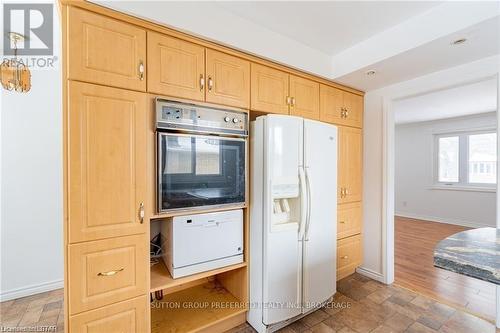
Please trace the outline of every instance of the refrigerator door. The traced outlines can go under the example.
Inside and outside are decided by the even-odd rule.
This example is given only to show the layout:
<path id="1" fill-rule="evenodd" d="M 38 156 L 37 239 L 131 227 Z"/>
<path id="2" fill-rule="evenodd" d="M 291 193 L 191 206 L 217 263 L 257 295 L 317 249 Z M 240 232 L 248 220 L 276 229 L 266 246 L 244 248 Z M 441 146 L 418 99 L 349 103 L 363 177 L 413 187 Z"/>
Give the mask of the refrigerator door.
<path id="1" fill-rule="evenodd" d="M 304 160 L 309 197 L 308 198 L 309 206 L 303 244 L 304 248 L 303 257 L 303 304 L 305 312 L 327 300 L 336 292 L 336 254 L 337 198 L 336 194 L 337 184 L 337 127 L 314 121 L 304 120 Z"/>
<path id="2" fill-rule="evenodd" d="M 268 325 L 283 321 L 298 315 L 301 313 L 302 242 L 298 241 L 298 233 L 300 218 L 296 207 L 300 201 L 299 168 L 302 164 L 303 151 L 302 146 L 303 142 L 302 138 L 303 122 L 301 118 L 286 116 L 267 116 L 265 121 L 264 142 L 265 151 L 264 162 L 264 221 L 263 236 L 264 240 L 263 249 L 263 324 Z"/>

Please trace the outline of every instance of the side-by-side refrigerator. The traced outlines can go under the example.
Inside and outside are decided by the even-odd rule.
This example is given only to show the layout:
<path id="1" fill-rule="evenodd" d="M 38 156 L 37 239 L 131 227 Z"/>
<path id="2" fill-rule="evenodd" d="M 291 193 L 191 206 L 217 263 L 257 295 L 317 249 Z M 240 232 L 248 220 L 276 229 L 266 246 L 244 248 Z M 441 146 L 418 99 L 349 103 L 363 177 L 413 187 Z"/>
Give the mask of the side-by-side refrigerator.
<path id="1" fill-rule="evenodd" d="M 337 173 L 337 127 L 293 116 L 268 115 L 259 117 L 251 123 L 251 134 L 250 263 L 250 309 L 246 320 L 260 333 L 274 331 L 298 319 L 328 301 L 336 293 Z"/>

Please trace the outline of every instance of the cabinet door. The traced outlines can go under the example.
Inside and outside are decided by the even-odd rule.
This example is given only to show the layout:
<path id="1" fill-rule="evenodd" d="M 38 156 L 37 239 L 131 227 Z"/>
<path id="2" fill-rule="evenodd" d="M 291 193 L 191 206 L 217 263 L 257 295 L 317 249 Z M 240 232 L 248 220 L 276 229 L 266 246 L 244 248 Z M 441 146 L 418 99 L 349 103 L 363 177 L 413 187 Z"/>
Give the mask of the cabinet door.
<path id="1" fill-rule="evenodd" d="M 135 90 L 146 91 L 146 31 L 129 24 L 83 10 L 73 7 L 69 7 L 68 48 L 68 77 L 72 79 Z"/>
<path id="2" fill-rule="evenodd" d="M 339 127 L 339 141 L 338 186 L 338 202 L 341 203 L 361 201 L 362 197 L 362 132 L 360 129 L 348 127 Z"/>
<path id="3" fill-rule="evenodd" d="M 290 109 L 290 114 L 314 120 L 319 120 L 319 83 L 313 81 L 290 75 L 290 95 L 292 98 L 292 103 Z"/>
<path id="4" fill-rule="evenodd" d="M 253 63 L 251 65 L 251 110 L 256 111 L 281 114 L 289 114 L 289 106 L 287 100 L 289 96 L 289 76 L 287 73 L 264 66 Z"/>
<path id="5" fill-rule="evenodd" d="M 203 101 L 205 93 L 204 85 L 205 59 L 205 48 L 201 46 L 157 33 L 152 32 L 148 32 L 148 91 L 159 94 L 191 99 Z"/>
<path id="6" fill-rule="evenodd" d="M 250 64 L 248 61 L 213 50 L 207 48 L 206 53 L 206 64 L 207 86 L 206 101 L 209 102 L 244 108 L 249 108 L 250 100 Z"/>
<path id="7" fill-rule="evenodd" d="M 77 82 L 69 82 L 68 135 L 68 197 L 69 239 L 70 243 L 146 232 L 147 210 L 145 218 L 141 218 L 141 206 L 150 207 L 145 204 L 146 194 L 146 140 L 147 130 L 146 119 L 149 106 L 146 101 L 146 94 L 118 89 Z"/>
<path id="8" fill-rule="evenodd" d="M 343 92 L 344 106 L 346 110 L 343 124 L 350 126 L 362 128 L 363 124 L 363 115 L 364 101 L 364 97 L 351 93 L 347 92 Z"/>
<path id="9" fill-rule="evenodd" d="M 326 122 L 337 124 L 344 124 L 343 112 L 343 91 L 329 86 L 324 85 L 320 85 L 320 120 Z"/>
<path id="10" fill-rule="evenodd" d="M 338 205 L 337 216 L 338 214 L 337 223 L 337 238 L 339 239 L 362 233 L 361 232 L 362 217 L 361 202 L 350 203 L 342 204 Z"/>
<path id="11" fill-rule="evenodd" d="M 69 332 L 74 333 L 84 332 L 89 333 L 117 332 L 140 333 L 149 332 L 149 315 L 148 313 L 149 301 L 147 296 L 142 296 L 137 298 L 108 306 L 69 317 Z"/>
<path id="12" fill-rule="evenodd" d="M 356 267 L 358 267 L 361 263 L 362 250 L 361 239 L 361 235 L 358 235 L 346 238 L 345 238 L 338 241 L 337 250 L 337 281 L 355 272 Z"/>

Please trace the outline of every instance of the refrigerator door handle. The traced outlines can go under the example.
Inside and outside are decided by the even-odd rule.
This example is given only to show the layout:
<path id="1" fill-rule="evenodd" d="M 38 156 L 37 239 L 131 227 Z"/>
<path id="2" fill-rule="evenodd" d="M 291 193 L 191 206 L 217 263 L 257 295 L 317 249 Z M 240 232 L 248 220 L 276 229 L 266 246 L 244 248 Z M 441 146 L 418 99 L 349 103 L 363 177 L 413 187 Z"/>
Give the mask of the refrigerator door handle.
<path id="1" fill-rule="evenodd" d="M 309 167 L 305 167 L 305 176 L 307 192 L 307 211 L 305 229 L 305 235 L 304 240 L 307 241 L 309 240 L 309 234 L 311 210 L 311 191 L 310 178 L 308 174 L 308 171 Z"/>
<path id="2" fill-rule="evenodd" d="M 307 204 L 307 200 L 306 179 L 304 169 L 302 166 L 299 166 L 299 173 L 300 201 L 300 218 L 299 225 L 298 240 L 302 240 L 304 236 L 305 227 L 307 215 L 307 208 L 308 210 Z"/>

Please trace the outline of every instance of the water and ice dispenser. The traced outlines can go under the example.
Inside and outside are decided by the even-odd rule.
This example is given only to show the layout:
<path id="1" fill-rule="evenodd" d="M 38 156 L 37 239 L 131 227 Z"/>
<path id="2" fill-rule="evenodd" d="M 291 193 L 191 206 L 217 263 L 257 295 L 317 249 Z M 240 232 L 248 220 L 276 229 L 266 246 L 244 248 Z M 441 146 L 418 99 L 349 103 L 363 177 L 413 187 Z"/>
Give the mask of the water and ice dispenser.
<path id="1" fill-rule="evenodd" d="M 300 188 L 298 182 L 295 184 L 273 184 L 271 193 L 273 202 L 272 212 L 271 227 L 272 231 L 276 231 L 293 228 L 298 228 L 300 221 L 300 211 L 301 207 L 300 196 Z"/>

